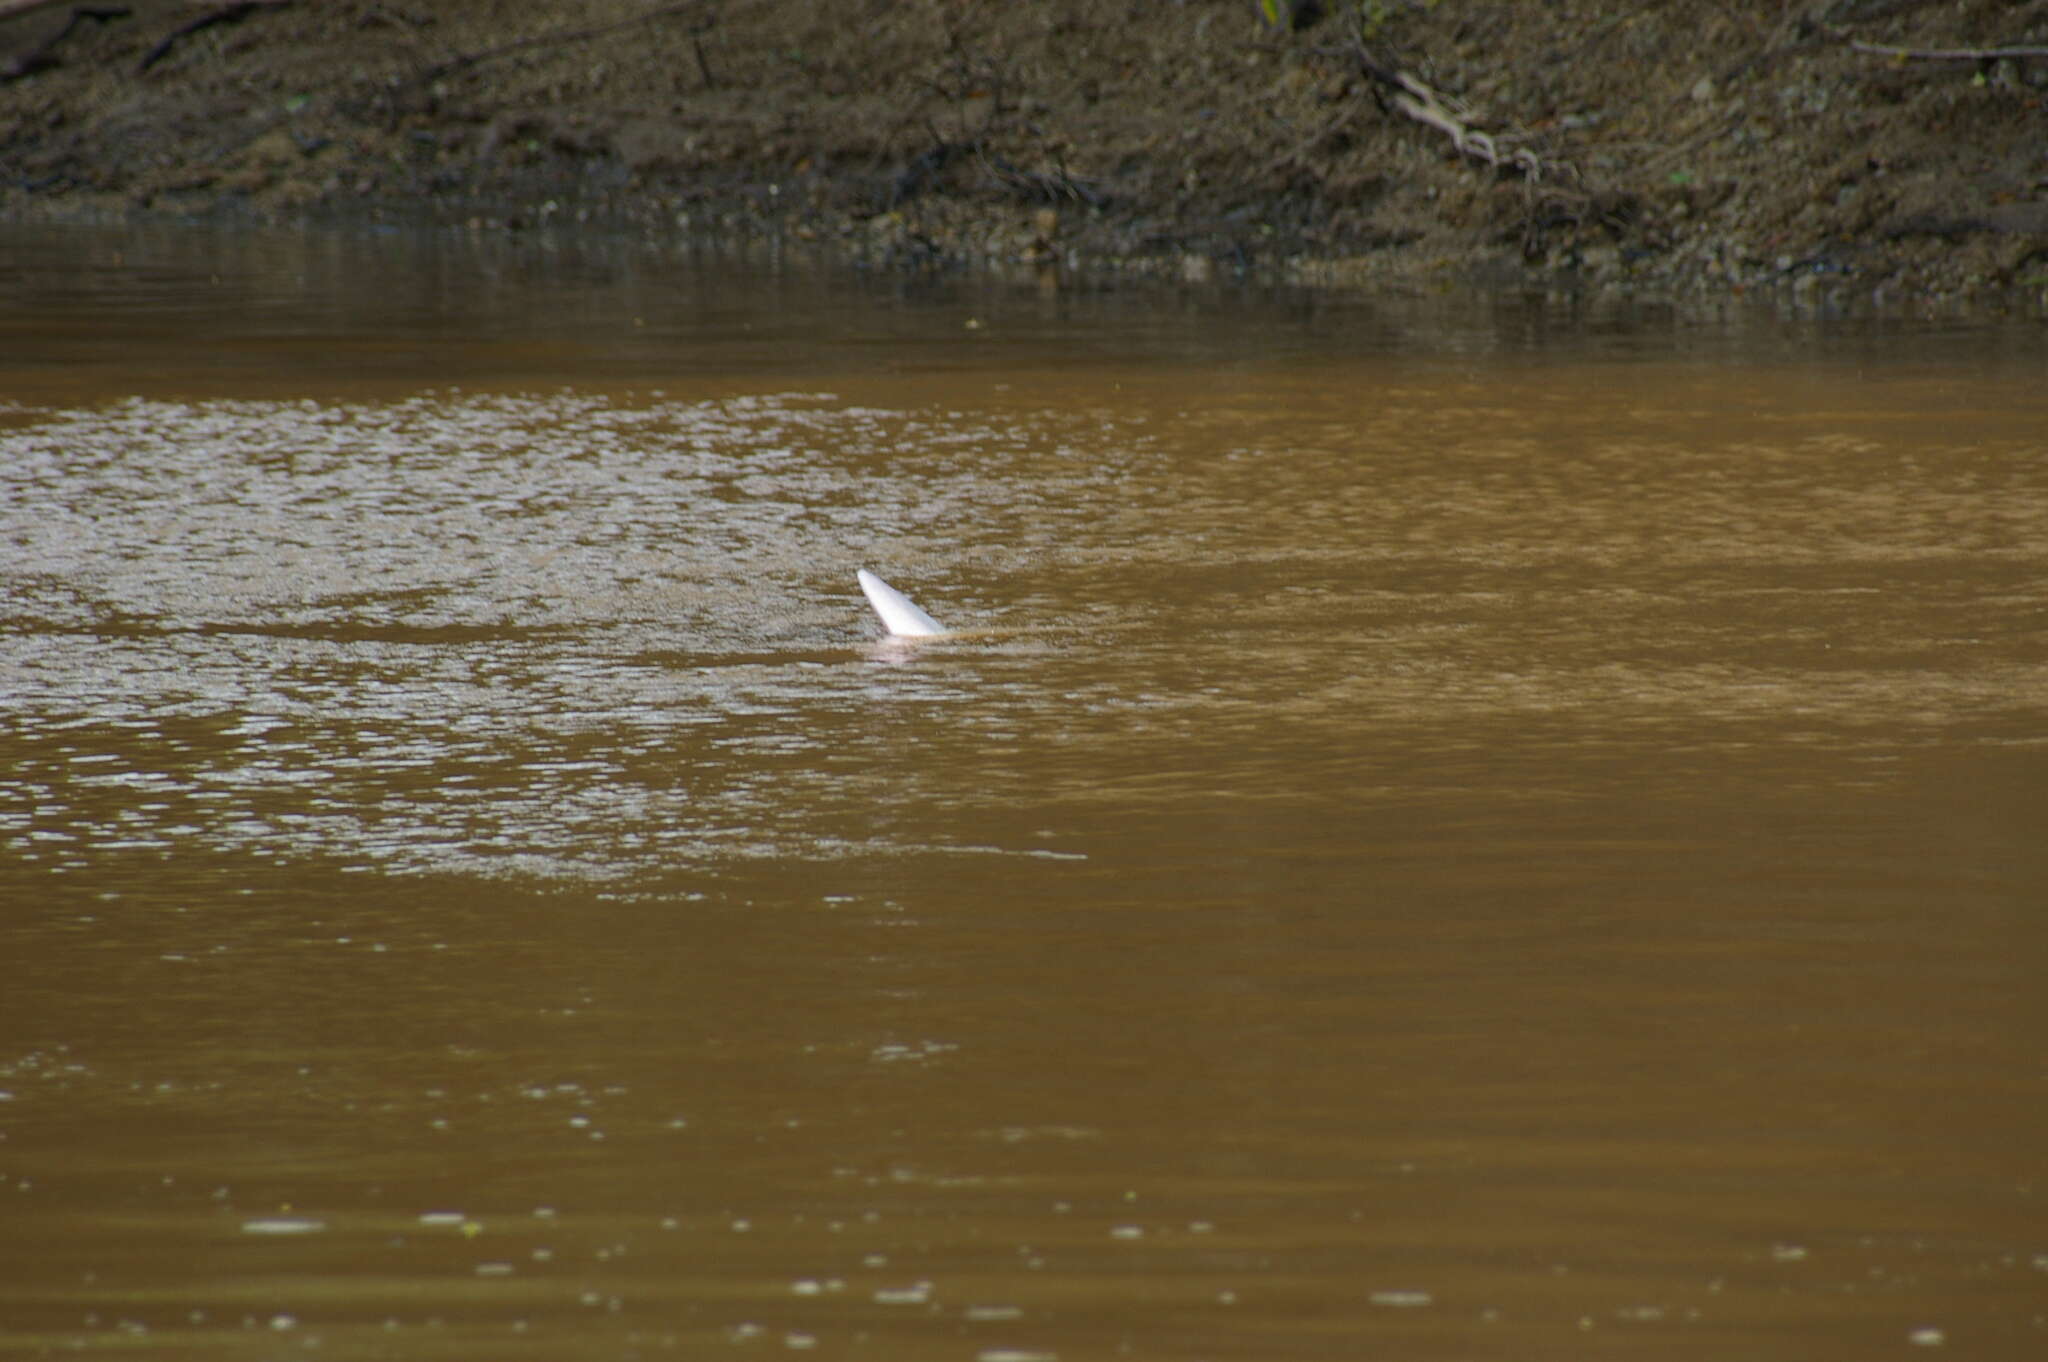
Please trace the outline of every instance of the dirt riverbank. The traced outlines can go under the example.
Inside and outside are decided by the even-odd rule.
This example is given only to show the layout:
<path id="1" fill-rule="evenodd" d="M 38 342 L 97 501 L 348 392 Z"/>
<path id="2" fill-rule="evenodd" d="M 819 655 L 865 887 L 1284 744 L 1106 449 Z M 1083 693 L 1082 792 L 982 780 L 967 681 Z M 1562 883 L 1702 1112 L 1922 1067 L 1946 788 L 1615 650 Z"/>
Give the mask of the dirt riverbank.
<path id="1" fill-rule="evenodd" d="M 505 0 L 127 0 L 105 3 L 0 0 L 0 218 L 429 216 L 493 230 L 580 219 L 655 231 L 781 232 L 883 266 L 1131 271 L 1200 279 L 1234 272 L 1314 282 L 1572 281 L 1673 294 L 1770 289 L 1901 299 L 1969 296 L 2038 306 L 2048 294 L 2048 2 L 1908 0 L 1483 3 L 1479 0 L 1327 0 L 1296 27 L 1275 27 L 1254 0 L 764 0 L 747 5 L 599 0 L 567 7 Z"/>

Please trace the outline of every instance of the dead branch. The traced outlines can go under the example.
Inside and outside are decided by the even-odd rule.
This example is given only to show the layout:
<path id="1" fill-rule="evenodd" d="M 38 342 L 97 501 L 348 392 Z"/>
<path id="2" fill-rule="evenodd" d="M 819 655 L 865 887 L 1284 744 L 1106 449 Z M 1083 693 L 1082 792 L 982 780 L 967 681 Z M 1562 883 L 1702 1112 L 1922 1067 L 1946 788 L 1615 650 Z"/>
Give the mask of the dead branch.
<path id="1" fill-rule="evenodd" d="M 1102 207 L 1108 202 L 1095 184 L 1067 172 L 1063 164 L 1057 164 L 1053 171 L 1030 171 L 1019 168 L 1001 156 L 988 153 L 982 144 L 977 143 L 973 148 L 985 174 L 996 183 L 1029 202 L 1056 204 L 1063 201 L 1082 203 L 1092 207 Z"/>
<path id="2" fill-rule="evenodd" d="M 126 6 L 76 6 L 62 27 L 33 47 L 19 53 L 0 64 L 0 83 L 9 82 L 58 64 L 53 52 L 85 21 L 92 20 L 104 23 L 130 15 L 131 11 Z M 5 17 L 7 11 L 0 11 L 0 17 Z"/>
<path id="3" fill-rule="evenodd" d="M 1502 164 L 1503 154 L 1494 136 L 1471 127 L 1430 87 L 1408 73 L 1397 73 L 1403 90 L 1392 97 L 1393 108 L 1409 117 L 1444 132 L 1459 152 L 1485 161 L 1496 169 Z M 1540 158 L 1527 148 L 1516 148 L 1507 154 L 1512 163 L 1521 167 L 1531 180 L 1541 180 L 1543 168 Z"/>
<path id="4" fill-rule="evenodd" d="M 700 8 L 696 0 L 689 3 L 668 4 L 616 22 L 577 29 L 553 31 L 494 47 L 455 56 L 428 68 L 413 79 L 416 84 L 427 84 L 460 70 L 521 51 L 543 46 L 552 46 L 587 41 L 618 31 Z M 709 82 L 709 70 L 704 68 L 703 73 Z M 701 47 L 698 56 L 702 65 Z"/>
<path id="5" fill-rule="evenodd" d="M 250 14 L 262 9 L 281 8 L 292 0 L 239 0 L 207 12 L 174 30 L 149 50 L 140 61 L 136 69 L 138 74 L 148 71 L 151 67 L 169 55 L 178 42 L 188 36 L 217 25 L 239 22 Z"/>
<path id="6" fill-rule="evenodd" d="M 1495 136 L 1472 127 L 1472 111 L 1434 89 L 1413 74 L 1381 65 L 1359 44 L 1351 53 L 1365 72 L 1392 92 L 1388 102 L 1395 111 L 1446 134 L 1459 153 L 1480 160 L 1497 169 L 1505 163 L 1518 167 L 1530 181 L 1542 180 L 1546 167 L 1540 158 L 1526 147 L 1504 149 Z"/>
<path id="7" fill-rule="evenodd" d="M 1893 57 L 1902 60 L 1957 60 L 1980 61 L 2048 57 L 2048 47 L 2035 46 L 2031 47 L 1968 48 L 1946 49 L 1899 47 L 1873 44 L 1853 40 L 1850 45 L 1853 49 L 1867 54 Z"/>

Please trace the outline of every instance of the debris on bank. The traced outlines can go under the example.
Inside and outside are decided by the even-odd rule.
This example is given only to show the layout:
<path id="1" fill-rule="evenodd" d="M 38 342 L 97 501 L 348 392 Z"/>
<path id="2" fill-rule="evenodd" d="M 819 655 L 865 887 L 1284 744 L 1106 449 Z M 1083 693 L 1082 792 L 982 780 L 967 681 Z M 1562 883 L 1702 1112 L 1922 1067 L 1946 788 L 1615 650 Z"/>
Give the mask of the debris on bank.
<path id="1" fill-rule="evenodd" d="M 1966 296 L 2048 300 L 2048 7 L 1968 0 L 1937 6 L 1882 0 L 1515 4 L 1438 0 L 945 0 L 723 5 L 593 0 L 572 10 L 471 0 L 246 0 L 0 1 L 0 217 L 52 219 L 147 215 L 269 220 L 399 214 L 513 230 L 546 222 L 598 221 L 653 232 L 772 232 L 892 269 L 974 265 L 1336 283 L 1567 282 L 1685 294 L 1776 289 L 1899 298 Z"/>

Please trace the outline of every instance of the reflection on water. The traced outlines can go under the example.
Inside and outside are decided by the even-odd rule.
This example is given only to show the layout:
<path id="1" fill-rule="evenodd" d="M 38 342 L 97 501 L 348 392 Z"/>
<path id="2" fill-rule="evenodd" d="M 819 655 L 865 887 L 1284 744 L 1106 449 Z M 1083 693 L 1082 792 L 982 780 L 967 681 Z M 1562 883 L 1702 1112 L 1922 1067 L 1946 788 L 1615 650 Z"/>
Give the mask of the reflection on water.
<path id="1" fill-rule="evenodd" d="M 776 289 L 755 312 L 712 278 L 598 280 L 549 342 L 555 380 L 476 381 L 543 334 L 504 326 L 546 279 L 474 294 L 453 248 L 401 263 L 436 288 L 279 302 L 228 253 L 229 309 L 169 266 L 125 336 L 119 307 L 15 315 L 10 335 L 52 338 L 0 407 L 0 947 L 14 967 L 0 1012 L 0 1351 L 539 1357 L 751 1350 L 911 1358 L 1661 1356 L 1849 1359 L 1943 1345 L 1969 1357 L 2032 1358 L 2046 1342 L 2042 1042 L 2048 447 L 2036 352 L 1941 365 L 1911 344 L 1719 340 L 1545 327 L 1540 353 L 1441 315 L 1384 315 L 1353 337 L 1337 305 L 1175 323 L 1101 301 Z M 853 579 L 870 564 L 959 632 L 910 647 L 882 642 Z M 195 332 L 296 340 L 213 373 L 174 343 Z M 322 334 L 413 364 L 337 378 Z M 52 265 L 41 306 L 100 298 Z"/>

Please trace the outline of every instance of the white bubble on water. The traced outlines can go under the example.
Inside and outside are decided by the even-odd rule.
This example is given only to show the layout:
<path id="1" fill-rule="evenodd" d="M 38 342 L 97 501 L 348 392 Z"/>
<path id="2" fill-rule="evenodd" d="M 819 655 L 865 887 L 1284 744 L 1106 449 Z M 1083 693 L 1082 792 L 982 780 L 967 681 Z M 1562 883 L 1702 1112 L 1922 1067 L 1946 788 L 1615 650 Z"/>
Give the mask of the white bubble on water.
<path id="1" fill-rule="evenodd" d="M 1367 1299 L 1374 1305 L 1393 1308 L 1418 1308 L 1433 1304 L 1433 1295 L 1427 1291 L 1408 1289 L 1389 1289 L 1373 1291 Z"/>
<path id="2" fill-rule="evenodd" d="M 287 1236 L 311 1234 L 323 1231 L 328 1227 L 324 1221 L 303 1217 L 278 1216 L 257 1218 L 242 1222 L 242 1233 L 258 1235 Z"/>

